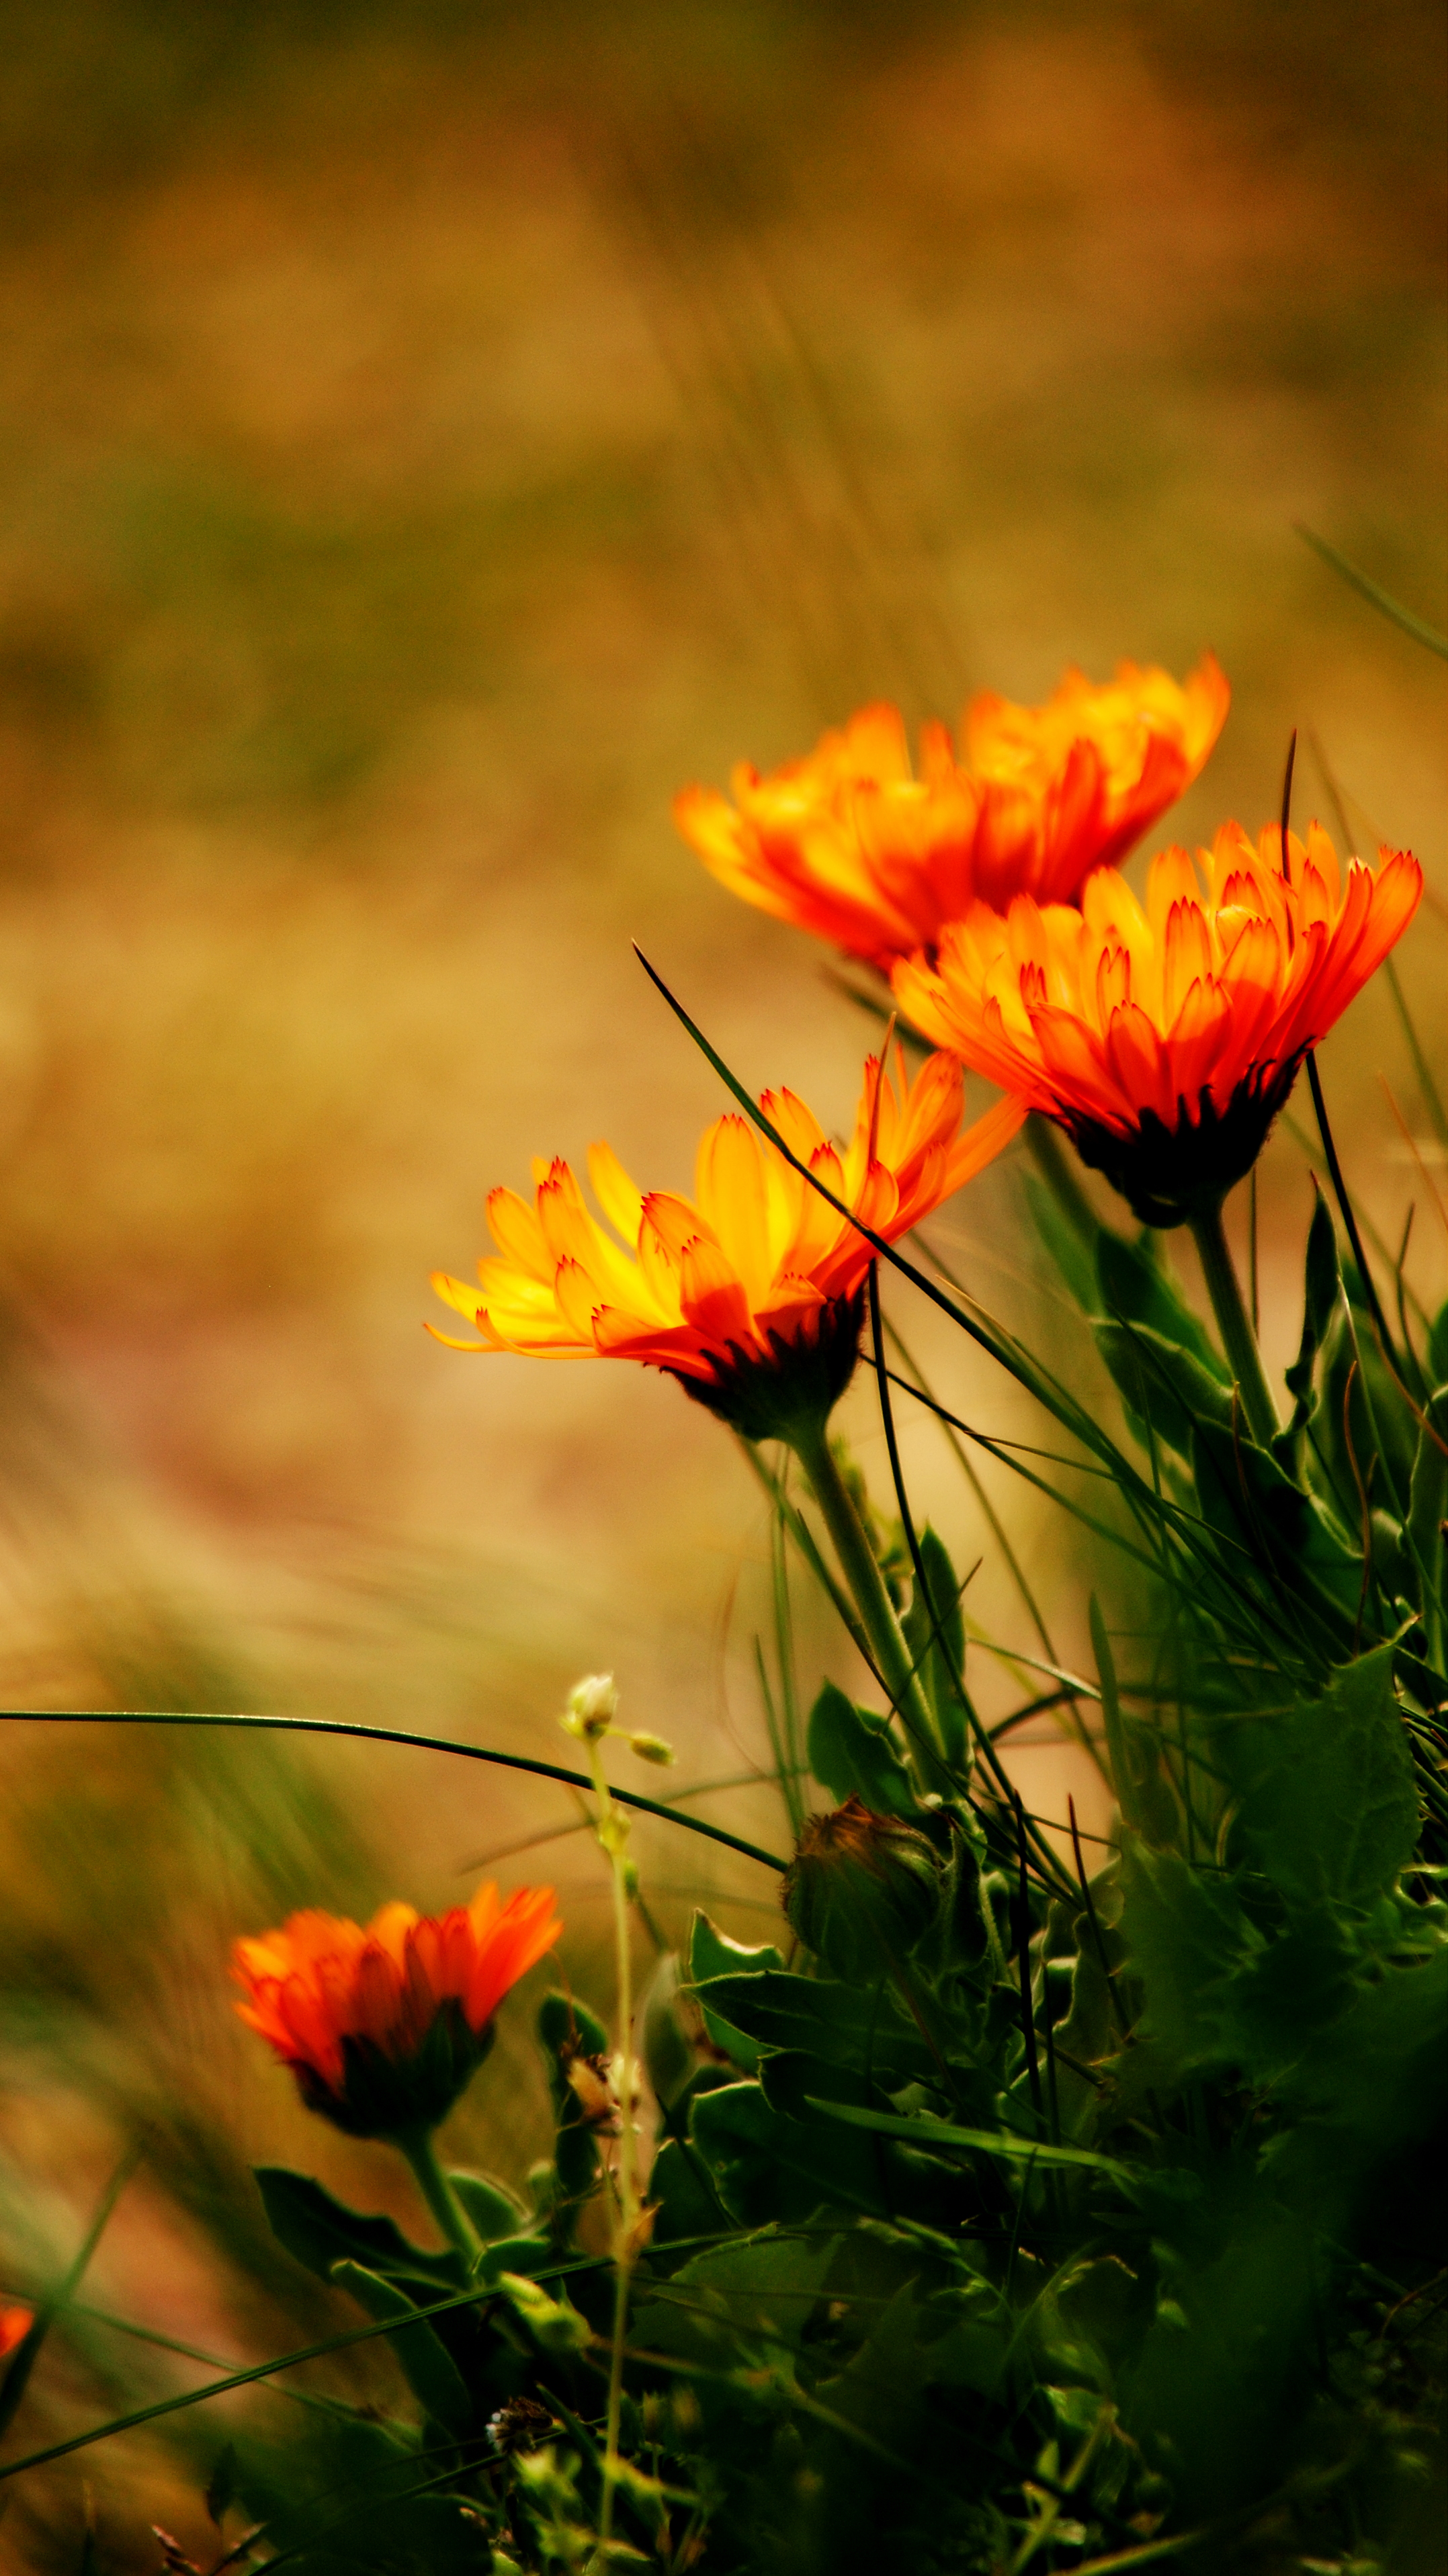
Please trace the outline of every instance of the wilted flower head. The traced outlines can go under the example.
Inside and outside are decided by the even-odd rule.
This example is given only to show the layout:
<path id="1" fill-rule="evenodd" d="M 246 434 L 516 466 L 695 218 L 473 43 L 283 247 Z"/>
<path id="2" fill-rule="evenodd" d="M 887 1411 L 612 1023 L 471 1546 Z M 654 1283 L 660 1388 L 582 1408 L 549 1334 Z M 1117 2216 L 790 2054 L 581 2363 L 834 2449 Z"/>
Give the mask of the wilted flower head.
<path id="1" fill-rule="evenodd" d="M 805 756 L 764 777 L 745 763 L 732 773 L 733 805 L 712 790 L 691 786 L 674 803 L 678 827 L 712 872 L 743 898 L 887 970 L 893 959 L 930 946 L 977 900 L 1001 910 L 1022 891 L 1044 904 L 1072 901 L 1091 869 L 1122 859 L 1203 767 L 1225 719 L 1230 690 L 1211 655 L 1181 685 L 1162 670 L 1122 662 L 1112 683 L 1095 686 L 1071 668 L 1046 704 L 1027 709 L 989 692 L 976 698 L 965 716 L 961 756 L 938 722 L 922 728 L 920 774 L 913 774 L 903 719 L 889 704 L 867 706 Z"/>
<path id="2" fill-rule="evenodd" d="M 1257 846 L 1232 822 L 1197 859 L 1174 847 L 1152 859 L 1145 907 L 1115 869 L 1089 878 L 1078 910 L 1017 897 L 1005 919 L 979 904 L 943 935 L 935 963 L 921 955 L 896 967 L 893 983 L 901 1007 L 930 1038 L 1061 1123 L 1086 1164 L 1103 1171 L 1144 1223 L 1171 1227 L 1217 1199 L 1250 1168 L 1309 1048 L 1325 1036 L 1411 920 L 1421 894 L 1422 872 L 1412 855 L 1383 849 L 1375 868 L 1353 858 L 1344 887 L 1332 841 L 1314 824 L 1303 840 L 1290 833 L 1284 873 L 1279 827 L 1265 829 Z"/>
<path id="3" fill-rule="evenodd" d="M 589 1179 L 613 1232 L 591 1214 L 567 1163 L 537 1164 L 534 1206 L 502 1187 L 488 1197 L 488 1219 L 501 1256 L 479 1262 L 480 1288 L 437 1273 L 437 1293 L 474 1323 L 483 1340 L 451 1346 L 559 1357 L 621 1357 L 658 1367 L 751 1438 L 788 1437 L 794 1420 L 822 1421 L 848 1382 L 857 1354 L 863 1284 L 874 1254 L 868 1240 L 738 1114 L 715 1121 L 700 1141 L 694 1201 L 666 1192 L 641 1193 L 606 1144 L 589 1149 Z M 961 1135 L 962 1086 L 958 1062 L 939 1054 L 910 1083 L 901 1055 L 894 1083 L 876 1058 L 868 1062 L 851 1143 L 838 1153 L 805 1105 L 790 1091 L 763 1093 L 760 1108 L 794 1153 L 842 1203 L 885 1239 L 894 1241 L 984 1167 L 1017 1131 L 1025 1110 L 1002 1101 Z"/>
<path id="4" fill-rule="evenodd" d="M 438 2124 L 492 2046 L 494 2015 L 507 1992 L 560 1936 L 551 1888 L 519 1889 L 502 1906 L 492 1883 L 481 1887 L 469 1905 L 426 1919 L 405 1903 L 386 1904 L 367 1927 L 317 1910 L 295 1914 L 278 1930 L 234 1944 L 233 1975 L 247 1992 L 237 2011 L 293 2070 L 304 2101 L 351 2135 L 389 2136 Z"/>

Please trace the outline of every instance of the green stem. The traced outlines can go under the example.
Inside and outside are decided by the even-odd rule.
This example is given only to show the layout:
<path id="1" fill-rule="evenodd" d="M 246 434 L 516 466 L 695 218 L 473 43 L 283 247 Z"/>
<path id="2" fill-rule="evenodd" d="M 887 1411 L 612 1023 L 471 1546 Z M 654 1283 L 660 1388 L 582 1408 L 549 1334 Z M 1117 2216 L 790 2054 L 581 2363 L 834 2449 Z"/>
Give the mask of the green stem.
<path id="1" fill-rule="evenodd" d="M 935 1722 L 913 1667 L 913 1661 L 868 1536 L 829 1445 L 824 1424 L 794 1433 L 791 1440 L 811 1485 L 881 1678 L 911 1738 L 924 1752 L 943 1754 Z"/>
<path id="2" fill-rule="evenodd" d="M 586 1739 L 599 1807 L 595 1830 L 610 1865 L 621 2076 L 619 2085 L 618 2196 L 614 2248 L 614 2299 L 598 2536 L 597 2564 L 606 2571 L 610 2558 L 619 2458 L 623 2380 L 631 2275 L 636 2256 L 640 2203 L 637 2185 L 633 2112 L 633 1998 L 629 1907 L 628 1820 L 616 1809 L 603 1767 L 601 1740 L 592 1736 Z"/>
<path id="3" fill-rule="evenodd" d="M 482 2246 L 437 2159 L 430 2130 L 421 2128 L 397 2134 L 394 2142 L 409 2163 L 421 2193 L 439 2229 L 471 2269 L 482 2258 Z"/>
<path id="4" fill-rule="evenodd" d="M 1246 1417 L 1254 1438 L 1265 1447 L 1281 1428 L 1222 1223 L 1221 1199 L 1189 1221 L 1224 1348 L 1237 1383 Z"/>

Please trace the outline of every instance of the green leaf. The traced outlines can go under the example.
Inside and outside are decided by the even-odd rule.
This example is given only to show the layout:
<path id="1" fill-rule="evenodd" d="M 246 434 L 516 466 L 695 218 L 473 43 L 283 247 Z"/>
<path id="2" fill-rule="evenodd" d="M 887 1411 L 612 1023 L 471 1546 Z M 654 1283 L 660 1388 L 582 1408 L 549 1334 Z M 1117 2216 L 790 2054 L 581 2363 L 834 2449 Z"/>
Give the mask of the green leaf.
<path id="1" fill-rule="evenodd" d="M 1407 1533 L 1412 1552 L 1414 1586 L 1427 1627 L 1430 1646 L 1441 1656 L 1445 1574 L 1448 1568 L 1442 1524 L 1448 1511 L 1448 1459 L 1441 1444 L 1448 1438 L 1448 1386 L 1439 1387 L 1428 1399 L 1412 1472 Z"/>
<path id="2" fill-rule="evenodd" d="M 707 2185 L 699 2154 L 678 2137 L 666 2139 L 654 2156 L 646 2197 L 657 2208 L 651 2247 L 662 2250 L 675 2240 L 689 2240 L 720 2231 L 725 2223 L 718 2201 Z"/>
<path id="3" fill-rule="evenodd" d="M 1194 1429 L 1192 1459 L 1198 1502 L 1204 1519 L 1233 1544 L 1227 1565 L 1238 1581 L 1247 1581 L 1256 1565 L 1278 1591 L 1295 1596 L 1328 1623 L 1328 1633 L 1345 1646 L 1357 1614 L 1362 1572 L 1360 1556 L 1344 1543 L 1315 1497 L 1303 1491 L 1276 1460 L 1245 1436 L 1199 1420 Z"/>
<path id="4" fill-rule="evenodd" d="M 1232 1391 L 1189 1350 L 1176 1345 L 1148 1326 L 1105 1321 L 1094 1324 L 1097 1346 L 1132 1415 L 1149 1422 L 1157 1437 L 1183 1457 L 1190 1457 L 1193 1429 L 1200 1420 L 1230 1428 L 1232 1417 Z"/>
<path id="5" fill-rule="evenodd" d="M 1143 1986 L 1140 2038 L 1153 2045 L 1134 2048 L 1123 2063 L 1123 2080 L 1142 2085 L 1166 2081 L 1232 2057 L 1239 2045 L 1226 1994 L 1232 1975 L 1261 1945 L 1232 1885 L 1217 1873 L 1194 1869 L 1178 1851 L 1153 1851 L 1132 1837 L 1124 1845 L 1121 1864 L 1122 1928 L 1128 1947 L 1130 1972 Z"/>
<path id="6" fill-rule="evenodd" d="M 928 1523 L 918 1541 L 926 1588 L 917 1581 L 911 1603 L 902 1622 L 903 1633 L 940 1730 L 945 1758 L 954 1767 L 964 1767 L 969 1757 L 969 1738 L 960 1685 L 965 1665 L 965 1637 L 960 1584 L 946 1546 Z"/>
<path id="7" fill-rule="evenodd" d="M 1336 1306 L 1341 1282 L 1335 1231 L 1326 1200 L 1318 1191 L 1306 1246 L 1303 1324 L 1297 1359 L 1286 1371 L 1286 1384 L 1295 1399 L 1299 1416 L 1304 1420 L 1309 1412 L 1313 1369 Z"/>
<path id="8" fill-rule="evenodd" d="M 396 2317 L 400 2330 L 388 2338 L 411 2388 L 428 2415 L 445 2430 L 461 2437 L 472 2421 L 472 2403 L 458 2370 L 433 2328 L 426 2321 L 406 2322 L 416 2314 L 414 2303 L 399 2286 L 350 2258 L 334 2264 L 332 2279 L 357 2300 L 371 2318 L 380 2322 Z"/>
<path id="9" fill-rule="evenodd" d="M 815 2244 L 764 2234 L 703 2249 L 679 2268 L 664 2291 L 636 2317 L 632 2338 L 640 2345 L 716 2366 L 737 2362 L 741 2351 L 759 2343 L 784 2350 L 799 2347 L 811 2322 L 814 2303 L 823 2295 L 838 2253 L 838 2237 L 827 2237 Z"/>
<path id="10" fill-rule="evenodd" d="M 718 1977 L 784 1969 L 784 1958 L 774 1944 L 746 1945 L 721 1932 L 702 1909 L 696 1909 L 692 1922 L 689 1953 L 689 1983 L 693 1986 Z"/>
<path id="11" fill-rule="evenodd" d="M 1297 2114 L 1325 2127 L 1326 2169 L 1331 2175 L 1350 2165 L 1362 2166 L 1432 2136 L 1448 2111 L 1448 1947 L 1425 1963 L 1389 1969 L 1376 1984 L 1360 1989 L 1349 2011 L 1317 2036 L 1284 2090 Z M 1288 2144 L 1284 2163 L 1312 2150 L 1304 2128 Z"/>
<path id="12" fill-rule="evenodd" d="M 1086 2167 L 1126 2182 L 1134 2179 L 1130 2168 L 1093 2150 L 1030 2140 L 1008 2131 L 967 2128 L 922 2116 L 910 2117 L 816 2099 L 810 2107 L 825 2117 L 843 2124 L 906 2142 L 933 2153 L 944 2147 L 957 2147 L 998 2156 L 1006 2160 L 1055 2167 Z"/>
<path id="13" fill-rule="evenodd" d="M 777 1971 L 749 1976 L 716 1978 L 695 1990 L 702 2005 L 763 2049 L 801 2051 L 827 2063 L 854 2069 L 892 2092 L 907 2082 L 929 2079 L 936 2064 L 913 2022 L 904 2021 L 887 1987 L 866 1988 Z"/>
<path id="14" fill-rule="evenodd" d="M 516 2235 L 528 2216 L 524 2208 L 504 2186 L 493 2178 L 468 2171 L 453 2170 L 447 2177 L 476 2232 L 486 2244 Z"/>
<path id="15" fill-rule="evenodd" d="M 1226 1363 L 1159 1258 L 1148 1231 L 1134 1244 L 1103 1228 L 1097 1238 L 1096 1265 L 1102 1305 L 1107 1316 L 1117 1322 L 1146 1328 L 1173 1348 L 1192 1356 L 1213 1379 L 1230 1389 L 1231 1377 Z"/>
<path id="16" fill-rule="evenodd" d="M 1097 1275 L 1089 1246 L 1063 1213 L 1054 1193 L 1037 1175 L 1026 1171 L 1020 1175 L 1029 1207 L 1039 1235 L 1058 1268 L 1075 1302 L 1088 1314 L 1097 1303 Z"/>
<path id="17" fill-rule="evenodd" d="M 782 1955 L 773 1944 L 750 1948 L 719 1932 L 701 1908 L 695 1912 L 690 1944 L 690 1987 L 693 1992 L 724 1979 L 741 1979 L 783 1969 Z M 735 2065 L 751 2076 L 758 2071 L 758 2046 L 746 2031 L 704 2004 L 705 2028 L 714 2047 L 722 2049 Z"/>
<path id="18" fill-rule="evenodd" d="M 837 2144 L 824 2138 L 817 2120 L 805 2125 L 773 2109 L 758 2082 L 748 2080 L 714 2090 L 696 2100 L 692 2116 L 693 2139 L 724 2202 L 740 2225 L 801 2224 L 823 2206 L 885 2215 L 887 2204 L 881 2192 L 878 2161 L 865 2141 L 840 2138 Z"/>
<path id="19" fill-rule="evenodd" d="M 1241 1803 L 1234 1833 L 1246 1858 L 1294 1904 L 1368 1907 L 1392 1885 L 1413 1856 L 1417 1832 L 1417 1805 L 1411 1749 L 1393 1694 L 1393 1648 L 1386 1644 L 1339 1672 L 1321 1697 L 1286 1710 L 1239 1719 L 1217 1731 L 1218 1758 Z"/>
<path id="20" fill-rule="evenodd" d="M 222 2449 L 205 2490 L 205 2502 L 208 2516 L 219 2530 L 237 2493 L 237 2454 L 235 2444 L 229 2441 Z"/>
<path id="21" fill-rule="evenodd" d="M 1427 1351 L 1427 1373 L 1430 1383 L 1436 1386 L 1448 1383 L 1448 1301 L 1445 1301 L 1436 1314 L 1429 1332 Z"/>
<path id="22" fill-rule="evenodd" d="M 840 1805 L 854 1794 L 875 1814 L 911 1817 L 920 1812 L 909 1769 L 892 1735 L 889 1718 L 858 1708 L 835 1683 L 824 1683 L 808 1720 L 807 1749 L 810 1769 Z"/>
<path id="23" fill-rule="evenodd" d="M 494 2286 L 502 2273 L 531 2274 L 553 2266 L 557 2259 L 557 2248 L 545 2238 L 533 2233 L 522 2233 L 497 2240 L 487 2247 L 479 2267 L 478 2278 L 485 2285 Z"/>
<path id="24" fill-rule="evenodd" d="M 334 2198 L 313 2178 L 285 2168 L 258 2165 L 253 2170 L 273 2233 L 292 2256 L 323 2281 L 330 2282 L 338 2261 L 353 2261 L 382 2276 L 418 2279 L 448 2289 L 463 2286 L 464 2276 L 456 2253 L 433 2254 L 413 2246 L 387 2216 L 361 2213 Z"/>

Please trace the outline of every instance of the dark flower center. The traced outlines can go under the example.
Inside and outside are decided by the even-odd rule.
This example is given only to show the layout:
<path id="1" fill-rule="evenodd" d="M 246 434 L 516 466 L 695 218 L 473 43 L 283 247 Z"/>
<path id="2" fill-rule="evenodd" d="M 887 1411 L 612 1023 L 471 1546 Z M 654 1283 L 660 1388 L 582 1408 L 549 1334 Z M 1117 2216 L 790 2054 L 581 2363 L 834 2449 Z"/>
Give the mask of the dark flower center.
<path id="1" fill-rule="evenodd" d="M 1176 1125 L 1170 1127 L 1153 1109 L 1142 1109 L 1134 1126 L 1123 1131 L 1079 1115 L 1057 1113 L 1084 1164 L 1099 1171 L 1126 1200 L 1141 1223 L 1164 1229 L 1176 1227 L 1216 1204 L 1251 1169 L 1282 1106 L 1291 1092 L 1301 1061 L 1300 1051 L 1285 1063 L 1258 1067 L 1234 1089 L 1224 1109 L 1219 1109 L 1208 1086 L 1201 1088 L 1194 1112 L 1185 1094 L 1179 1096 Z"/>

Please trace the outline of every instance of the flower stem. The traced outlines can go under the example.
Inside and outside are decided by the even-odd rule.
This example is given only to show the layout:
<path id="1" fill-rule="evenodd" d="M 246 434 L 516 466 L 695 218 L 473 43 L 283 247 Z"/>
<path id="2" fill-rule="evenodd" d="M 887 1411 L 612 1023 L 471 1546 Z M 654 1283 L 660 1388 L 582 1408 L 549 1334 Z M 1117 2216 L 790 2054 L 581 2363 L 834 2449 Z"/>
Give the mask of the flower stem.
<path id="1" fill-rule="evenodd" d="M 614 2236 L 614 2300 L 598 2533 L 597 2565 L 605 2571 L 609 2563 L 619 2459 L 623 2379 L 631 2274 L 638 2247 L 639 2200 L 633 2115 L 633 1992 L 629 1913 L 630 1868 L 627 1856 L 628 1820 L 615 1806 L 603 1766 L 601 1739 L 586 1738 L 599 1809 L 596 1824 L 597 1838 L 610 1864 L 620 2062 L 617 2206 Z"/>
<path id="2" fill-rule="evenodd" d="M 936 1725 L 913 1665 L 912 1658 L 868 1536 L 828 1442 L 823 1423 L 817 1429 L 795 1431 L 792 1440 L 820 1510 L 882 1680 L 914 1744 L 925 1754 L 943 1754 Z"/>
<path id="3" fill-rule="evenodd" d="M 471 2270 L 484 2250 L 437 2159 L 430 2130 L 421 2128 L 396 2134 L 395 2143 L 409 2163 L 421 2193 L 439 2229 Z"/>
<path id="4" fill-rule="evenodd" d="M 1221 1199 L 1189 1220 L 1225 1352 L 1236 1380 L 1249 1426 L 1257 1442 L 1265 1448 L 1281 1426 L 1224 1231 Z"/>

